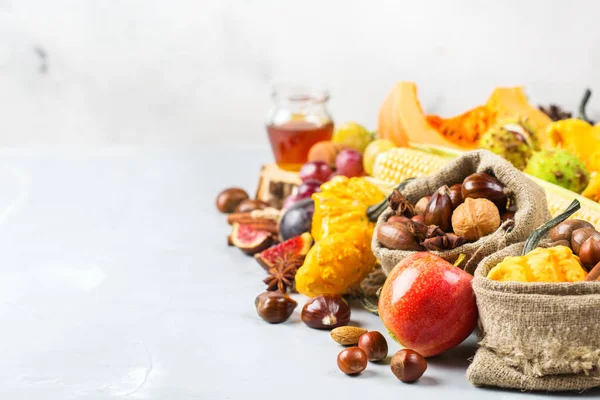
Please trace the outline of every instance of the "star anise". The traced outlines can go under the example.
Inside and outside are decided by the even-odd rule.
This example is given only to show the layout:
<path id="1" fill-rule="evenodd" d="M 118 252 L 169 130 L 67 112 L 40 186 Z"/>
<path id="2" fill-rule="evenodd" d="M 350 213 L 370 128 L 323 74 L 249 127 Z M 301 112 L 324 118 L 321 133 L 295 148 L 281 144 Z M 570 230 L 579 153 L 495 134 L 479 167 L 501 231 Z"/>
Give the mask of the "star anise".
<path id="1" fill-rule="evenodd" d="M 278 258 L 273 267 L 268 270 L 269 276 L 262 281 L 267 285 L 267 291 L 273 291 L 277 290 L 283 293 L 287 292 L 287 288 L 293 284 L 297 270 L 303 263 L 305 257 L 297 256 L 287 256 L 289 257 Z"/>
<path id="2" fill-rule="evenodd" d="M 395 215 L 401 215 L 405 216 L 409 218 L 413 217 L 416 213 L 413 205 L 404 197 L 400 191 L 394 189 L 388 200 L 390 207 L 395 211 Z"/>

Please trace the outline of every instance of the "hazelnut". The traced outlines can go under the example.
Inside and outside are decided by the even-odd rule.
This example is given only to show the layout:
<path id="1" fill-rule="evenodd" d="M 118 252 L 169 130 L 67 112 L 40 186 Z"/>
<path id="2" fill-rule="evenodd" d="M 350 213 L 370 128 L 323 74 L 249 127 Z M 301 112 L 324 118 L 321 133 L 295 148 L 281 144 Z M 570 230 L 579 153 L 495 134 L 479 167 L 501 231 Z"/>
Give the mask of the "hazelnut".
<path id="1" fill-rule="evenodd" d="M 286 294 L 279 292 L 272 292 L 268 291 L 261 294 L 255 299 L 255 305 L 259 316 L 264 320 L 273 324 L 285 322 L 290 317 L 297 305 L 297 302 Z"/>
<path id="2" fill-rule="evenodd" d="M 424 373 L 427 368 L 427 363 L 424 357 L 416 351 L 409 349 L 402 349 L 393 355 L 390 366 L 392 371 L 397 378 L 403 382 L 408 383 L 418 380 Z"/>
<path id="3" fill-rule="evenodd" d="M 351 347 L 341 351 L 337 357 L 337 364 L 339 369 L 343 372 L 348 375 L 353 375 L 358 374 L 366 368 L 368 359 L 367 360 L 367 355 L 361 348 L 357 347 Z"/>
<path id="4" fill-rule="evenodd" d="M 244 200 L 249 198 L 247 192 L 240 188 L 228 188 L 219 193 L 216 200 L 216 205 L 218 210 L 223 213 L 229 213 L 233 212 L 238 205 Z"/>
<path id="5" fill-rule="evenodd" d="M 380 332 L 376 331 L 371 331 L 366 333 L 365 333 L 359 338 L 358 343 L 358 347 L 362 349 L 366 354 L 369 361 L 378 361 L 382 360 L 387 356 L 388 350 L 388 346 L 387 342 L 385 338 Z"/>
<path id="6" fill-rule="evenodd" d="M 311 299 L 304 305 L 301 314 L 302 321 L 311 328 L 320 329 L 330 329 L 345 325 L 349 322 L 351 313 L 349 305 L 344 298 L 339 295 L 332 295 L 328 294 L 318 296 Z"/>
<path id="7" fill-rule="evenodd" d="M 495 231 L 500 225 L 500 216 L 499 211 L 495 204 L 486 199 L 480 198 L 475 199 L 471 198 L 466 198 L 464 203 L 458 206 L 452 215 L 452 226 L 455 234 L 464 238 L 469 241 L 474 241 Z"/>

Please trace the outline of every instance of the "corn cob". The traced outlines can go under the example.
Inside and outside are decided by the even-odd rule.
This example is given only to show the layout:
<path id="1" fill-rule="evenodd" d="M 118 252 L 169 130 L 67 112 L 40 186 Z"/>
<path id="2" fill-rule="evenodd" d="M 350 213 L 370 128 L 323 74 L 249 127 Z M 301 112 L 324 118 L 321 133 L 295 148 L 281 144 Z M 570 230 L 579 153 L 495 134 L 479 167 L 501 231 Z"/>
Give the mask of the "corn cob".
<path id="1" fill-rule="evenodd" d="M 411 177 L 423 176 L 435 173 L 446 163 L 453 158 L 459 156 L 462 152 L 435 146 L 422 145 L 417 148 L 398 148 L 392 149 L 378 156 L 374 166 L 372 182 L 378 186 L 380 190 L 387 194 L 399 183 Z M 571 217 L 591 222 L 600 231 L 600 204 L 561 187 L 534 177 L 526 175 L 540 185 L 545 191 L 550 212 L 553 217 L 563 212 L 575 198 L 581 203 L 581 209 Z"/>
<path id="2" fill-rule="evenodd" d="M 437 155 L 427 154 L 422 151 L 409 148 L 404 148 L 400 147 L 391 149 L 379 155 L 376 160 L 373 169 L 373 177 L 382 181 L 394 183 L 399 183 L 409 178 L 425 176 L 435 173 L 443 167 L 451 159 L 442 157 Z"/>

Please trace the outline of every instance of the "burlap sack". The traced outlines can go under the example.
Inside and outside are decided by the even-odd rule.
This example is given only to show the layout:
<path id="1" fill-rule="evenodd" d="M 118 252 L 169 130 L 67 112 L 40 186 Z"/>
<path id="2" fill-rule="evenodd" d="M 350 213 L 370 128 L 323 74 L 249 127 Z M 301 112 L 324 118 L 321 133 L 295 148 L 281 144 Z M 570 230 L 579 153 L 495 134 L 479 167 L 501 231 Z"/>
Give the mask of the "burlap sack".
<path id="1" fill-rule="evenodd" d="M 508 256 L 521 255 L 523 243 L 511 246 L 484 259 L 475 271 L 473 283 L 479 312 L 480 346 L 467 372 L 467 378 L 473 385 L 532 390 L 559 391 L 575 390 L 579 391 L 600 386 L 600 282 L 554 283 L 528 283 L 492 281 L 486 278 L 490 269 Z"/>
<path id="2" fill-rule="evenodd" d="M 441 252 L 431 251 L 449 262 L 454 263 L 460 254 L 466 254 L 466 259 L 461 263 L 461 267 L 469 273 L 473 273 L 478 263 L 485 257 L 511 244 L 524 241 L 534 229 L 550 219 L 548 208 L 544 191 L 536 184 L 515 168 L 506 160 L 486 150 L 479 150 L 466 153 L 451 162 L 436 174 L 416 179 L 407 185 L 402 193 L 413 205 L 422 197 L 433 194 L 438 188 L 444 185 L 450 186 L 461 182 L 469 175 L 476 172 L 486 172 L 493 175 L 512 191 L 517 208 L 514 223 L 510 221 L 504 224 L 495 232 L 472 243 L 468 243 L 455 249 Z M 413 251 L 391 250 L 380 245 L 373 234 L 372 249 L 387 275 L 399 261 L 414 253 Z M 378 225 L 386 221 L 393 211 L 389 208 L 381 214 L 378 220 Z"/>

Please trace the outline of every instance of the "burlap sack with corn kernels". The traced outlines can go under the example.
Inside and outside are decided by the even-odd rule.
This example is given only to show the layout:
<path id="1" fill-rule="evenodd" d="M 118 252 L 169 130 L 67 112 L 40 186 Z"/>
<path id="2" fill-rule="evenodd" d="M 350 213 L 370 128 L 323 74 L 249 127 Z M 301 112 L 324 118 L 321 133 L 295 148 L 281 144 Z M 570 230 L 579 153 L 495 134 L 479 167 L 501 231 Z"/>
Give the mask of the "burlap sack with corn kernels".
<path id="1" fill-rule="evenodd" d="M 518 170 L 508 161 L 486 150 L 479 150 L 466 153 L 449 163 L 437 173 L 426 177 L 418 178 L 411 182 L 401 191 L 408 201 L 414 204 L 422 197 L 432 195 L 440 186 L 461 183 L 466 177 L 476 172 L 486 172 L 496 177 L 509 190 L 517 208 L 515 215 L 514 222 L 510 221 L 501 225 L 496 232 L 481 238 L 475 242 L 468 243 L 451 250 L 430 252 L 454 264 L 461 253 L 467 257 L 459 266 L 472 274 L 480 261 L 485 257 L 509 245 L 523 241 L 529 236 L 531 232 L 551 218 L 544 191 L 535 183 Z M 377 241 L 377 235 L 373 235 L 372 244 L 372 250 L 382 266 L 384 272 L 388 274 L 400 261 L 414 253 L 414 251 L 392 250 L 384 247 Z M 379 217 L 377 226 L 386 221 L 391 216 L 393 211 L 388 207 Z"/>
<path id="2" fill-rule="evenodd" d="M 473 385 L 532 390 L 558 391 L 583 390 L 600 386 L 600 282 L 543 283 L 500 282 L 487 279 L 488 271 L 508 256 L 522 255 L 523 243 L 513 245 L 483 259 L 475 271 L 473 283 L 479 314 L 479 332 L 481 340 L 473 361 L 467 371 L 467 378 Z"/>

